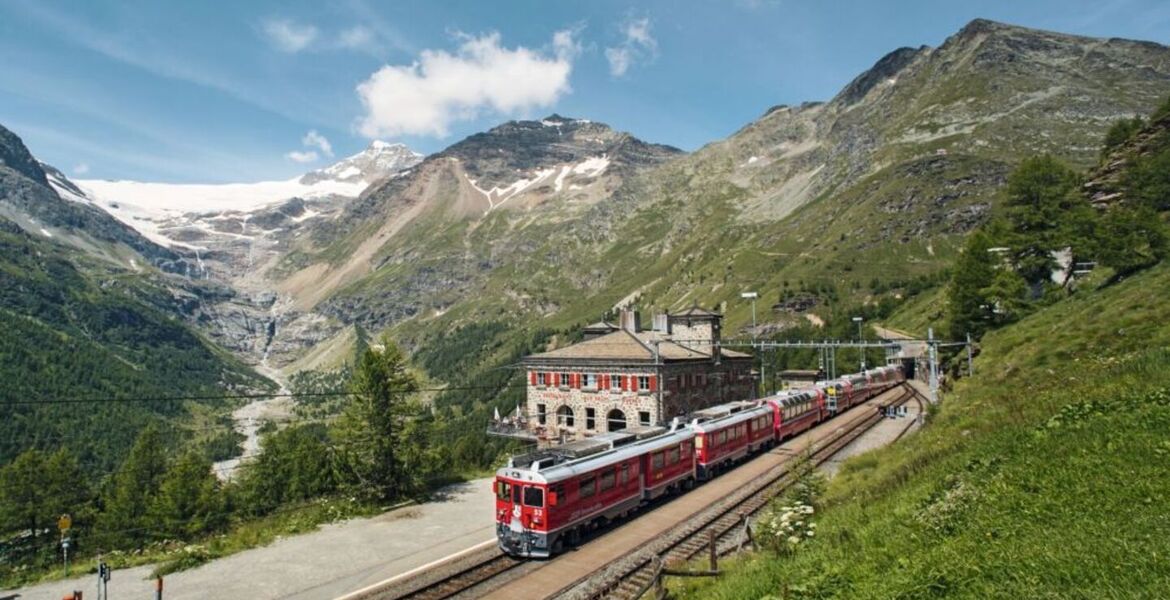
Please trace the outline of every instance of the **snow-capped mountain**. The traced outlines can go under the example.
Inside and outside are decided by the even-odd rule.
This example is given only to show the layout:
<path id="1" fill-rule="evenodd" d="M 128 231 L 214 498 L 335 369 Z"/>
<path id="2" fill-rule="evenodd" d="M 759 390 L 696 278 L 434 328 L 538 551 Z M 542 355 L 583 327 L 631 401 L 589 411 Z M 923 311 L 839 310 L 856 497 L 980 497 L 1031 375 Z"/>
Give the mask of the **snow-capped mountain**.
<path id="1" fill-rule="evenodd" d="M 325 168 L 305 174 L 299 180 L 302 184 L 309 185 L 328 180 L 347 183 L 363 182 L 369 184 L 386 176 L 398 173 L 419 163 L 425 157 L 402 144 L 392 143 L 375 140 L 364 150 Z"/>
<path id="2" fill-rule="evenodd" d="M 64 197 L 78 201 L 89 201 L 131 226 L 153 241 L 164 246 L 200 250 L 207 248 L 206 239 L 209 235 L 251 236 L 243 231 L 254 214 L 269 212 L 295 198 L 300 202 L 294 224 L 315 217 L 332 215 L 350 199 L 357 197 L 373 182 L 398 175 L 421 161 L 423 157 L 403 145 L 374 141 L 364 150 L 327 167 L 289 180 L 226 184 L 183 184 L 98 180 L 78 180 L 67 185 L 61 176 L 54 186 Z M 288 227 L 266 233 L 288 232 Z"/>

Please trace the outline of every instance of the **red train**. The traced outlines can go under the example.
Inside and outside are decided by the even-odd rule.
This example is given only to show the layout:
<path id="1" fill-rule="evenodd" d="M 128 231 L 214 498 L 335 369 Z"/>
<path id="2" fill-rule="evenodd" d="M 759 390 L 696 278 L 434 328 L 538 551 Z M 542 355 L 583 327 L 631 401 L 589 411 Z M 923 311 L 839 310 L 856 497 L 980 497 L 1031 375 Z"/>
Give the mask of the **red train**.
<path id="1" fill-rule="evenodd" d="M 809 389 L 787 391 L 759 400 L 734 402 L 698 411 L 687 426 L 676 420 L 671 427 L 638 427 L 603 434 L 513 458 L 497 472 L 495 512 L 498 543 L 503 551 L 513 556 L 548 557 L 561 551 L 568 544 L 575 544 L 586 530 L 625 516 L 658 496 L 691 488 L 696 482 L 708 479 L 754 453 L 800 433 L 904 381 L 901 366 L 887 366 L 820 383 Z"/>

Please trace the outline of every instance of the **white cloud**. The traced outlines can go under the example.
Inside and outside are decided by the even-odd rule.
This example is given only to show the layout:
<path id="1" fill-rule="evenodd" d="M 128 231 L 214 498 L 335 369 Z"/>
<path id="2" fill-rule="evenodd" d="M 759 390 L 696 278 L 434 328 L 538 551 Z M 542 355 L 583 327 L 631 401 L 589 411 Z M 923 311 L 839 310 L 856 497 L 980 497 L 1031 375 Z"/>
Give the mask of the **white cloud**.
<path id="1" fill-rule="evenodd" d="M 295 53 L 305 49 L 318 38 L 318 29 L 312 25 L 301 25 L 286 19 L 269 19 L 262 24 L 262 30 L 272 44 L 279 50 L 290 53 Z"/>
<path id="2" fill-rule="evenodd" d="M 354 50 L 363 50 L 376 49 L 378 45 L 375 38 L 373 31 L 367 27 L 358 25 L 341 31 L 337 38 L 337 45 L 343 48 Z"/>
<path id="3" fill-rule="evenodd" d="M 479 36 L 459 35 L 460 45 L 454 53 L 443 50 L 423 50 L 416 61 L 409 65 L 386 65 L 355 88 L 367 112 L 357 125 L 361 134 L 371 138 L 402 135 L 447 136 L 451 122 L 473 119 L 484 111 L 509 114 L 552 105 L 564 94 L 570 91 L 569 79 L 573 61 L 580 50 L 573 31 L 559 31 L 552 37 L 551 52 L 519 47 L 512 49 L 502 47 L 498 32 Z"/>
<path id="4" fill-rule="evenodd" d="M 288 159 L 298 163 L 309 163 L 318 160 L 319 156 L 317 152 L 313 151 L 290 151 L 284 155 Z"/>
<path id="5" fill-rule="evenodd" d="M 324 154 L 331 157 L 333 156 L 333 152 L 330 141 L 315 130 L 309 130 L 302 139 L 302 144 L 307 147 L 316 147 Z"/>
<path id="6" fill-rule="evenodd" d="M 611 74 L 615 77 L 622 77 L 627 73 L 630 67 L 637 63 L 644 63 L 652 61 L 658 56 L 658 44 L 651 32 L 651 23 L 649 18 L 634 19 L 629 17 L 622 25 L 621 30 L 624 39 L 617 46 L 605 48 L 605 55 L 609 65 Z"/>
<path id="7" fill-rule="evenodd" d="M 617 47 L 610 47 L 605 49 L 605 54 L 606 58 L 609 63 L 611 75 L 618 77 L 624 76 L 628 70 L 631 62 L 631 53 L 627 48 Z"/>
<path id="8" fill-rule="evenodd" d="M 90 166 L 85 162 L 81 162 L 74 166 L 72 170 L 73 174 L 81 176 L 88 174 L 90 170 Z"/>

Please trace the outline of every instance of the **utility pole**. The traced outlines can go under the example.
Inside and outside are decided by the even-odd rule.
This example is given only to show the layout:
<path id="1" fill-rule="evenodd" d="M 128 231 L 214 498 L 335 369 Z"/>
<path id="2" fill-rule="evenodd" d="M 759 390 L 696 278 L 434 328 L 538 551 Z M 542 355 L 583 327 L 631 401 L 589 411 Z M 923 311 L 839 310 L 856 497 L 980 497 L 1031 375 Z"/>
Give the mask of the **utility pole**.
<path id="1" fill-rule="evenodd" d="M 928 347 L 929 369 L 929 382 L 931 397 L 931 402 L 936 404 L 938 401 L 938 389 L 939 387 L 937 361 L 937 348 L 934 341 L 933 328 L 928 328 Z"/>
<path id="2" fill-rule="evenodd" d="M 972 342 L 970 333 L 966 333 L 966 345 L 968 368 L 969 376 L 974 376 L 973 361 L 973 355 Z"/>
<path id="3" fill-rule="evenodd" d="M 866 370 L 866 347 L 859 347 L 860 361 L 860 371 L 863 372 Z M 862 326 L 863 317 L 858 316 L 851 319 L 858 324 L 858 338 L 859 342 L 864 342 Z"/>
<path id="4" fill-rule="evenodd" d="M 758 354 L 760 358 L 760 378 L 759 387 L 764 389 L 766 395 L 765 379 L 766 367 L 762 348 L 757 343 L 756 301 L 758 297 L 758 293 L 754 291 L 750 292 L 742 292 L 740 295 L 742 299 L 750 299 L 752 308 L 752 336 L 753 348 Z"/>

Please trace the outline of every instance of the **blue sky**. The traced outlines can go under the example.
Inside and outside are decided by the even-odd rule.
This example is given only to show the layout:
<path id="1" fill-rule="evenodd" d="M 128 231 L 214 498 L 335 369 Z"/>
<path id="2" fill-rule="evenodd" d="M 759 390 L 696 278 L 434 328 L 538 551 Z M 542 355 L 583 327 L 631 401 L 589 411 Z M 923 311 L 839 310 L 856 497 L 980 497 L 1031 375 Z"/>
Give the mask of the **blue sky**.
<path id="1" fill-rule="evenodd" d="M 0 121 L 21 136 L 37 156 L 75 177 L 185 182 L 250 181 L 291 177 L 362 149 L 372 139 L 400 141 L 424 153 L 437 151 L 465 136 L 511 118 L 537 118 L 553 113 L 602 121 L 646 139 L 691 150 L 732 133 L 776 104 L 827 99 L 888 51 L 900 46 L 937 45 L 974 17 L 1086 35 L 1124 37 L 1170 43 L 1170 2 L 1147 0 L 819 2 L 769 0 L 610 2 L 469 2 L 343 0 L 336 2 L 52 2 L 45 0 L 4 0 L 0 5 Z"/>

